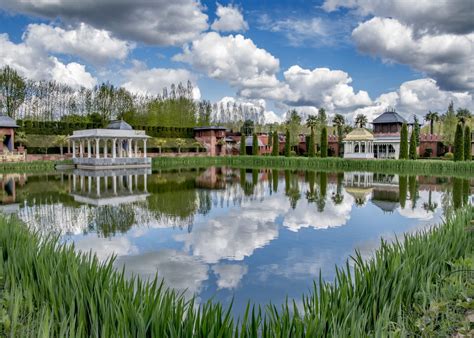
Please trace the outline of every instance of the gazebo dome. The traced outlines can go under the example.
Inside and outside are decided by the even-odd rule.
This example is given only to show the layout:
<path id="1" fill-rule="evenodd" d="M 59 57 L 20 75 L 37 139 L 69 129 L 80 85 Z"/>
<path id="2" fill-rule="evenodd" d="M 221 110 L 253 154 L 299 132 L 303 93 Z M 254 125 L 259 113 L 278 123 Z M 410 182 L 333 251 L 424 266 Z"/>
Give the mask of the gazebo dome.
<path id="1" fill-rule="evenodd" d="M 357 128 L 355 129 L 349 133 L 348 133 L 344 139 L 344 141 L 364 141 L 373 140 L 374 138 L 373 134 L 371 132 L 364 128 Z"/>
<path id="2" fill-rule="evenodd" d="M 6 115 L 1 114 L 0 117 L 0 128 L 17 128 L 19 127 L 14 119 Z"/>
<path id="3" fill-rule="evenodd" d="M 115 121 L 111 121 L 107 126 L 106 129 L 125 130 L 133 130 L 133 128 L 126 122 L 122 120 L 113 120 Z"/>

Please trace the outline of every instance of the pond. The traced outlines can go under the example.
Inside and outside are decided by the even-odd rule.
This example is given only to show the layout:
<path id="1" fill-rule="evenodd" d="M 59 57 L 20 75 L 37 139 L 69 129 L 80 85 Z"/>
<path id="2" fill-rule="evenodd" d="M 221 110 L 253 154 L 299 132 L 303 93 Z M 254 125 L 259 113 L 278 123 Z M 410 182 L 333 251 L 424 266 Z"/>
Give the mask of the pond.
<path id="1" fill-rule="evenodd" d="M 144 170 L 90 173 L 78 171 L 37 175 L 15 174 L 0 175 L 3 189 L 0 196 L 2 212 L 18 215 L 30 228 L 46 234 L 51 233 L 59 234 L 64 242 L 74 243 L 77 250 L 93 251 L 102 262 L 114 255 L 117 268 L 125 267 L 126 276 L 137 274 L 144 278 L 158 276 L 169 286 L 183 291 L 187 298 L 195 294 L 199 303 L 212 299 L 228 305 L 234 298 L 234 312 L 241 313 L 249 300 L 255 304 L 283 303 L 286 297 L 301 299 L 301 295 L 309 291 L 320 274 L 327 282 L 335 279 L 335 265 L 342 266 L 357 249 L 363 257 L 369 257 L 380 244 L 380 239 L 393 240 L 397 236 L 429 227 L 440 222 L 445 214 L 474 200 L 474 179 L 410 176 L 357 172 L 336 173 L 259 169 L 211 168 L 205 169 L 160 171 L 151 173 Z"/>

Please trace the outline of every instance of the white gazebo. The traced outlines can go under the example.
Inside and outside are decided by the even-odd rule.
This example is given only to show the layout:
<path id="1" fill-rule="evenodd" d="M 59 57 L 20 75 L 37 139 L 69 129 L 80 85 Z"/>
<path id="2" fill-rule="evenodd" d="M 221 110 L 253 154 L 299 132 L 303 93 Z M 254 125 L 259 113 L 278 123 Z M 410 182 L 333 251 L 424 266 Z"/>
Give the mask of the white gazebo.
<path id="1" fill-rule="evenodd" d="M 69 139 L 72 144 L 72 155 L 75 166 L 80 169 L 90 169 L 94 170 L 101 169 L 128 168 L 147 168 L 151 167 L 151 158 L 147 158 L 146 146 L 148 138 L 144 131 L 133 130 L 131 126 L 123 121 L 113 121 L 104 129 L 91 129 L 74 131 Z"/>
<path id="2" fill-rule="evenodd" d="M 374 150 L 373 148 L 374 138 L 373 134 L 364 128 L 355 128 L 354 130 L 347 134 L 343 141 L 344 147 L 344 158 L 361 159 L 369 159 L 374 158 Z"/>

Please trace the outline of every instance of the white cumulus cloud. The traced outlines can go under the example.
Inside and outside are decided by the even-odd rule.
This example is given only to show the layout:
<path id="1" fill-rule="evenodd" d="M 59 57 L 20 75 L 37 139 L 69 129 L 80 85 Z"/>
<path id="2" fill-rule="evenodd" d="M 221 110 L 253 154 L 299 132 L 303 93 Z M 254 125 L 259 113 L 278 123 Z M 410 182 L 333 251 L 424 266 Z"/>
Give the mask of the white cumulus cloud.
<path id="1" fill-rule="evenodd" d="M 248 23 L 244 20 L 243 15 L 241 11 L 238 7 L 231 4 L 224 6 L 218 3 L 217 2 L 216 16 L 218 17 L 211 26 L 213 30 L 225 32 L 233 32 L 244 31 L 248 30 Z"/>

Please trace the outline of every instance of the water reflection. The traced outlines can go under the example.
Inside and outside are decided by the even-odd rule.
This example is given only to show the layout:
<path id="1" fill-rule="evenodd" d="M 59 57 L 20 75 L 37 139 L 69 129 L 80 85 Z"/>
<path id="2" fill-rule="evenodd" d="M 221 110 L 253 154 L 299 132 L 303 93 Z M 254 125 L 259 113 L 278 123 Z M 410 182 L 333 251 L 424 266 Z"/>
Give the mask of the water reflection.
<path id="1" fill-rule="evenodd" d="M 95 252 L 101 261 L 117 254 L 116 267 L 124 267 L 127 275 L 138 274 L 147 279 L 159 274 L 169 286 L 186 291 L 186 295 L 198 294 L 202 301 L 213 297 L 225 302 L 235 296 L 236 309 L 241 309 L 249 298 L 262 303 L 283 301 L 285 296 L 298 297 L 312 285 L 312 280 L 321 272 L 324 279 L 334 278 L 334 265 L 341 264 L 357 249 L 368 255 L 380 242 L 380 237 L 390 239 L 399 234 L 416 230 L 437 223 L 442 216 L 470 202 L 474 181 L 469 179 L 397 175 L 360 172 L 336 173 L 257 169 L 208 168 L 204 169 L 164 171 L 159 172 L 133 171 L 91 173 L 78 171 L 45 175 L 0 175 L 2 191 L 1 208 L 12 210 L 32 228 L 42 232 L 62 234 L 65 241 L 73 242 L 78 250 Z"/>

